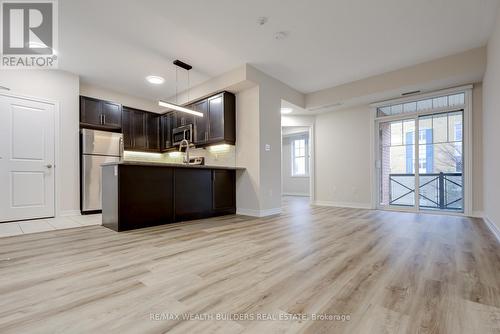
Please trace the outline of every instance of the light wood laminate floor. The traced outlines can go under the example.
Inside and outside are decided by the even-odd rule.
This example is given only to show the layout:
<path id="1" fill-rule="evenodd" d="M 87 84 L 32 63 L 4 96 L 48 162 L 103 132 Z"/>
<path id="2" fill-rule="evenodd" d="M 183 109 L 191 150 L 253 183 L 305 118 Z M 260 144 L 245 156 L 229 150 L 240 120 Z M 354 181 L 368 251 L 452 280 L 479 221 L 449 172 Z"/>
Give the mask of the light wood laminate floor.
<path id="1" fill-rule="evenodd" d="M 0 333 L 351 333 L 500 333 L 500 248 L 481 220 L 450 216 L 425 215 L 326 207 L 311 207 L 299 197 L 285 200 L 283 215 L 258 219 L 241 216 L 229 216 L 118 233 L 99 226 L 93 226 L 0 238 Z M 314 315 L 349 316 L 345 321 L 311 320 Z M 182 320 L 188 314 L 199 317 L 193 320 Z M 231 314 L 230 320 L 210 319 L 219 315 L 227 318 Z M 166 320 L 176 314 L 181 318 Z M 244 315 L 262 320 L 245 319 Z M 302 313 L 307 319 L 296 319 Z"/>

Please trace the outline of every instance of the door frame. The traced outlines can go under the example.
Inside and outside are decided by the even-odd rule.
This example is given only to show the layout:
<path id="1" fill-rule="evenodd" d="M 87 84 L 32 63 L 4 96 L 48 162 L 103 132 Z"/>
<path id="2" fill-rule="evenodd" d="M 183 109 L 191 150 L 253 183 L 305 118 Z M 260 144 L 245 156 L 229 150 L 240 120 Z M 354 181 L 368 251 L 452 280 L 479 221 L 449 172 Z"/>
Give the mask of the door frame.
<path id="1" fill-rule="evenodd" d="M 314 129 L 314 125 L 310 124 L 311 125 L 281 125 L 281 140 L 280 155 L 281 165 L 281 193 L 283 197 L 283 172 L 282 174 L 283 166 L 283 134 L 282 130 L 284 127 L 289 128 L 308 128 L 308 138 L 309 160 L 309 194 L 310 204 L 315 204 L 315 162 Z"/>
<path id="2" fill-rule="evenodd" d="M 25 95 L 16 93 L 11 91 L 6 92 L 0 91 L 0 96 L 4 96 L 10 98 L 20 99 L 52 105 L 54 108 L 54 155 L 54 164 L 53 168 L 54 178 L 54 217 L 60 216 L 60 205 L 59 200 L 61 192 L 61 174 L 59 171 L 61 165 L 60 154 L 60 105 L 58 101 L 53 100 L 49 99 L 30 96 Z M 46 218 L 47 217 L 42 217 L 39 219 Z"/>
<path id="3" fill-rule="evenodd" d="M 370 165 L 372 209 L 403 212 L 424 213 L 448 215 L 471 216 L 472 212 L 472 189 L 473 185 L 472 178 L 473 173 L 472 169 L 473 165 L 472 160 L 473 154 L 472 150 L 473 146 L 472 125 L 472 94 L 473 84 L 426 93 L 403 98 L 379 102 L 369 105 L 372 109 L 370 113 L 370 139 L 371 165 Z M 380 154 L 379 125 L 386 122 L 404 119 L 415 119 L 415 132 L 418 133 L 418 117 L 421 116 L 456 110 L 457 109 L 448 107 L 441 110 L 437 110 L 404 114 L 377 118 L 377 108 L 389 104 L 396 104 L 457 93 L 461 93 L 465 93 L 465 103 L 463 109 L 463 155 L 464 169 L 463 176 L 464 188 L 463 192 L 464 200 L 463 199 L 464 207 L 463 212 L 420 210 L 417 191 L 415 191 L 415 206 L 406 208 L 405 207 L 385 206 L 380 205 L 380 191 L 381 182 L 379 173 L 380 169 L 377 165 L 380 160 Z M 415 189 L 419 188 L 419 179 L 416 172 L 415 183 Z M 415 149 L 415 161 L 418 162 L 418 149 Z"/>

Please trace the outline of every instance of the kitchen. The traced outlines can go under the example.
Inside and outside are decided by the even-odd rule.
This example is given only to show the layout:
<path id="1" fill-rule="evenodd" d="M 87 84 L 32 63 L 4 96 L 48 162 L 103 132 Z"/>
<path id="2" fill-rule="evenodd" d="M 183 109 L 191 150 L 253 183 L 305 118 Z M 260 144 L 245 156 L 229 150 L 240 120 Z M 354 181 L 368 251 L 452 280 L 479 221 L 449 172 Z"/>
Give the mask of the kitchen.
<path id="1" fill-rule="evenodd" d="M 49 68 L 0 68 L 0 333 L 369 333 L 410 333 L 432 329 L 445 333 L 487 333 L 498 329 L 499 271 L 498 193 L 497 106 L 500 72 L 500 0 L 485 0 L 479 4 L 467 0 L 362 2 L 289 0 L 285 3 L 264 1 L 216 1 L 42 0 L 33 2 L 2 0 L 1 57 L 29 56 L 53 60 Z"/>
<path id="2" fill-rule="evenodd" d="M 129 107 L 116 102 L 103 100 L 80 95 L 81 160 L 81 214 L 102 213 L 103 226 L 119 231 L 174 222 L 236 213 L 236 171 L 244 168 L 228 165 L 211 165 L 204 163 L 208 152 L 230 152 L 236 143 L 236 102 L 234 94 L 224 91 L 188 103 L 183 107 L 159 101 L 160 107 L 171 107 L 177 110 L 166 109 L 161 114 Z M 189 74 L 190 66 L 176 59 L 173 64 Z M 164 161 L 144 161 L 148 157 Z M 180 157 L 183 163 L 177 162 Z"/>

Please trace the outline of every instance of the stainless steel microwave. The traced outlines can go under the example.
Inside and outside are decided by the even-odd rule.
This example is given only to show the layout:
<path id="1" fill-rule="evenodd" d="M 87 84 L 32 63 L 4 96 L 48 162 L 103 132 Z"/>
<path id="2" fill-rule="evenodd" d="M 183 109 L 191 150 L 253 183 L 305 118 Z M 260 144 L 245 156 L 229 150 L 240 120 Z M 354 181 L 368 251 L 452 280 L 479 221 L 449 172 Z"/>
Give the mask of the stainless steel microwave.
<path id="1" fill-rule="evenodd" d="M 172 134 L 172 141 L 174 146 L 179 145 L 181 141 L 185 139 L 192 143 L 193 139 L 193 125 L 191 124 L 186 124 L 188 125 L 181 126 L 173 129 Z"/>

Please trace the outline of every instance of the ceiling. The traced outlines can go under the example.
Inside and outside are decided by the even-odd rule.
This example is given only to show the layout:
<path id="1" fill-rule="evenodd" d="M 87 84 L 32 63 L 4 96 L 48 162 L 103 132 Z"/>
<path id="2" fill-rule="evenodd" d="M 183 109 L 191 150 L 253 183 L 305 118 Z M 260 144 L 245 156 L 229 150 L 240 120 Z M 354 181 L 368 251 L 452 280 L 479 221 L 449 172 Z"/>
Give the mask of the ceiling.
<path id="1" fill-rule="evenodd" d="M 175 94 L 175 67 L 171 64 L 174 59 L 180 59 L 194 66 L 190 73 L 190 82 L 192 86 L 247 63 L 305 93 L 311 92 L 390 71 L 485 45 L 493 27 L 498 0 L 259 0 L 245 1 L 223 0 L 181 0 L 173 1 L 151 0 L 59 0 L 59 68 L 81 75 L 82 82 L 149 99 L 167 98 Z M 151 86 L 144 77 L 151 74 L 163 76 L 166 80 L 165 85 Z M 187 88 L 187 73 L 181 70 L 179 74 L 179 92 Z M 257 17 L 267 16 L 268 22 L 261 26 L 257 24 Z M 275 40 L 275 32 L 284 31 L 287 36 L 281 40 Z"/>

